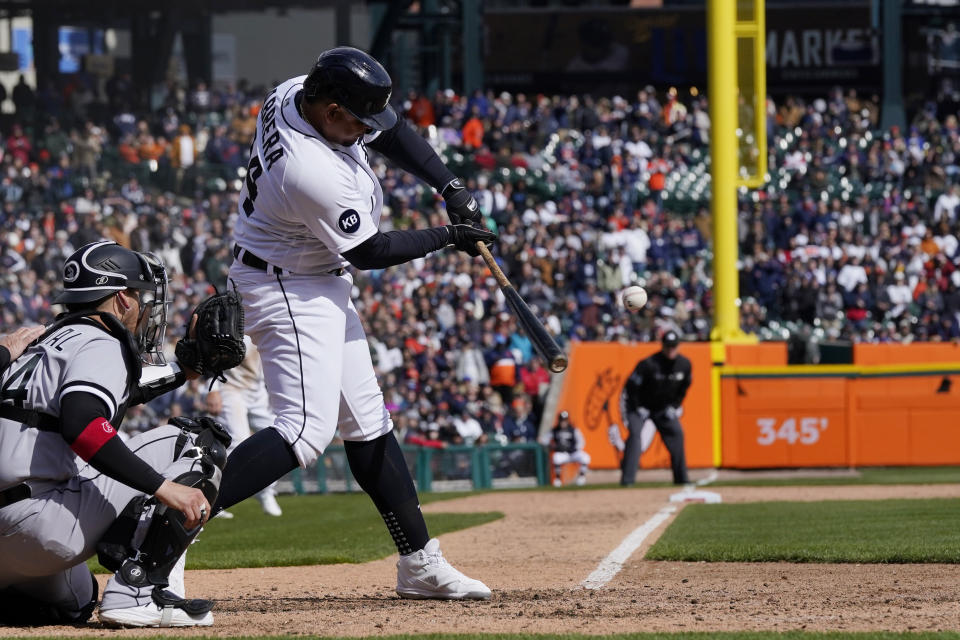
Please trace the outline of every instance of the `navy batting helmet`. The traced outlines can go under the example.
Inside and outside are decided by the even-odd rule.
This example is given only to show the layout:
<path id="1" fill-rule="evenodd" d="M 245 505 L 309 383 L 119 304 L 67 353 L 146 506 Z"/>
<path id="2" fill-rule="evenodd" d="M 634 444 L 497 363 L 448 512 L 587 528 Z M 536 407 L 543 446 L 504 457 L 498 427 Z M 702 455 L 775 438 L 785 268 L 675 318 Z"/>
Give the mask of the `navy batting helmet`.
<path id="1" fill-rule="evenodd" d="M 321 53 L 304 82 L 304 94 L 308 101 L 320 98 L 328 98 L 342 107 L 373 130 L 387 130 L 397 123 L 397 115 L 389 103 L 392 91 L 392 80 L 383 66 L 369 54 L 352 47 L 337 47 Z"/>

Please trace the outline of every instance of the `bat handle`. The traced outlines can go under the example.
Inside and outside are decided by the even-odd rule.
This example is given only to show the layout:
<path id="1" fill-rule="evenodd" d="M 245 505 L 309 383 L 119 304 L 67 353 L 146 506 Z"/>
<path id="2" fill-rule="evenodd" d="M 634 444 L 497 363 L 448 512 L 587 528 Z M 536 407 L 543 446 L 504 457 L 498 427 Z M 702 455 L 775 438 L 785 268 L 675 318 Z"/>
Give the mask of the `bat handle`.
<path id="1" fill-rule="evenodd" d="M 496 262 L 489 248 L 483 241 L 477 241 L 476 246 L 480 255 L 501 287 L 508 287 L 512 286 L 510 282 Z"/>

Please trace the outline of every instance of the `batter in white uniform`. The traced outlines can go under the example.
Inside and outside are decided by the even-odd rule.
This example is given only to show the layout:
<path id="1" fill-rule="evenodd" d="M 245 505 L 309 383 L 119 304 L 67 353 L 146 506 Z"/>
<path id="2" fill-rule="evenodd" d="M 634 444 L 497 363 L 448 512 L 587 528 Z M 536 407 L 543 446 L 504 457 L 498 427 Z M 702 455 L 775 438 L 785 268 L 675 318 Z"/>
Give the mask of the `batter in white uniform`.
<path id="1" fill-rule="evenodd" d="M 327 448 L 339 427 L 352 473 L 372 499 L 386 523 L 399 551 L 397 593 L 408 598 L 486 599 L 491 591 L 481 582 L 466 577 L 443 560 L 437 541 L 428 536 L 413 482 L 393 432 L 393 426 L 377 382 L 362 324 L 351 298 L 352 278 L 345 268 L 374 269 L 400 264 L 451 245 L 476 257 L 476 242 L 492 243 L 496 236 L 485 229 L 475 201 L 423 140 L 388 106 L 392 80 L 380 64 L 366 53 L 346 46 L 323 52 L 309 74 L 283 82 L 268 95 L 260 112 L 235 230 L 234 262 L 229 275 L 243 299 L 247 331 L 260 351 L 271 408 L 276 413 L 272 426 L 241 443 L 229 457 L 217 510 L 244 500 L 297 466 L 307 467 Z M 440 190 L 454 225 L 381 233 L 378 229 L 384 193 L 367 160 L 367 145 Z"/>

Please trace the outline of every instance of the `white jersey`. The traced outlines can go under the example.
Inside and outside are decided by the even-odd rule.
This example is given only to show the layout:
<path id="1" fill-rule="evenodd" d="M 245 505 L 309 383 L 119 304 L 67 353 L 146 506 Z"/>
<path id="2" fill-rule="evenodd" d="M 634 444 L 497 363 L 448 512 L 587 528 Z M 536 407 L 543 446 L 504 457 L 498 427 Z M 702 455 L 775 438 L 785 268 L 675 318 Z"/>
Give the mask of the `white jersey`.
<path id="1" fill-rule="evenodd" d="M 121 343 L 93 320 L 85 319 L 57 330 L 37 345 L 31 347 L 0 376 L 0 399 L 2 403 L 59 417 L 62 397 L 72 392 L 85 392 L 99 397 L 107 406 L 112 424 L 116 427 L 127 400 L 127 368 Z M 0 419 L 0 490 L 31 479 L 61 481 L 76 475 L 83 462 L 71 449 L 60 433 L 39 430 L 9 419 Z"/>
<path id="2" fill-rule="evenodd" d="M 234 239 L 240 247 L 268 263 L 296 274 L 318 274 L 349 265 L 341 255 L 376 234 L 383 205 L 383 194 L 379 182 L 370 167 L 362 143 L 344 146 L 325 140 L 300 114 L 295 98 L 301 90 L 305 75 L 283 82 L 268 95 L 259 114 L 244 186 L 239 196 L 239 216 L 234 229 Z"/>

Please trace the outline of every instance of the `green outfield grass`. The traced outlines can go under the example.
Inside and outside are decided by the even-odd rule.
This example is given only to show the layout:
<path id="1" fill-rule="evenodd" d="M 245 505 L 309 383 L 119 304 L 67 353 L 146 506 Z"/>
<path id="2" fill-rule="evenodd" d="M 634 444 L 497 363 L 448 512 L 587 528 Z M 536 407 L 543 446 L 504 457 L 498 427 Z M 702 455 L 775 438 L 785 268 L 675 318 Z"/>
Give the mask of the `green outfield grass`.
<path id="1" fill-rule="evenodd" d="M 728 561 L 741 562 L 760 561 L 870 563 L 958 563 L 960 557 L 960 499 L 898 499 L 868 501 L 776 502 L 707 505 L 697 503 L 686 507 L 647 553 L 646 559 L 680 561 Z"/>
<path id="2" fill-rule="evenodd" d="M 804 469 L 796 470 L 796 474 L 784 477 L 772 477 L 763 474 L 765 470 L 744 471 L 740 477 L 714 481 L 703 488 L 734 486 L 825 486 L 848 485 L 915 484 L 960 484 L 960 467 L 954 466 L 942 467 L 865 467 L 853 469 L 854 473 L 840 473 L 818 477 L 803 477 Z M 566 486 L 559 488 L 545 487 L 541 489 L 559 491 L 608 489 L 621 487 L 618 483 L 596 483 L 582 487 Z M 647 482 L 639 481 L 632 488 L 658 488 L 673 487 L 672 481 Z M 692 470 L 691 476 L 696 479 L 706 474 L 702 469 Z M 821 473 L 824 469 L 810 469 L 811 473 Z M 528 487 L 514 491 L 530 491 Z M 751 477 L 752 472 L 757 474 Z"/>
<path id="3" fill-rule="evenodd" d="M 913 500 L 857 503 L 766 503 L 754 505 L 721 505 L 716 512 L 713 505 L 689 505 L 650 552 L 657 559 L 770 560 L 877 562 L 960 562 L 960 516 L 953 515 L 957 501 Z M 388 556 L 396 551 L 379 516 L 365 493 L 283 496 L 279 498 L 284 514 L 280 519 L 265 516 L 254 499 L 233 507 L 234 520 L 213 519 L 188 554 L 188 569 L 307 565 L 368 561 Z M 917 467 L 913 468 L 862 468 L 858 475 L 821 478 L 745 478 L 706 486 L 804 486 L 858 484 L 919 484 L 960 482 L 960 467 Z M 481 524 L 503 517 L 500 512 L 467 514 L 433 514 L 425 516 L 432 535 L 437 535 Z M 605 484 L 582 487 L 506 489 L 513 492 L 619 489 L 619 485 Z M 423 504 L 479 493 L 475 492 L 421 493 Z M 752 515 L 727 515 L 727 509 L 784 509 L 782 517 L 770 518 L 762 511 Z M 865 522 L 848 527 L 854 516 L 846 512 L 855 504 L 863 504 Z M 935 521 L 904 536 L 902 530 L 927 518 Z M 637 488 L 667 487 L 668 483 L 640 483 Z M 766 532 L 765 527 L 773 527 L 782 522 L 786 537 L 778 530 Z M 94 571 L 103 571 L 94 558 L 88 563 Z M 719 520 L 716 524 L 700 525 L 700 518 Z M 902 517 L 895 514 L 913 510 L 921 511 Z M 791 521 L 791 510 L 795 510 L 797 522 Z M 870 515 L 872 508 L 879 512 L 878 518 Z M 807 510 L 819 511 L 821 515 L 811 515 Z M 705 539 L 696 538 L 699 531 Z"/>
<path id="4" fill-rule="evenodd" d="M 229 520 L 217 518 L 208 523 L 187 555 L 187 569 L 222 569 L 242 567 L 287 566 L 344 563 L 360 563 L 382 558 L 395 553 L 396 549 L 381 518 L 365 493 L 322 495 L 280 496 L 278 500 L 283 510 L 283 517 L 273 517 L 263 514 L 257 500 L 248 500 L 229 509 L 236 517 Z M 504 517 L 498 512 L 463 514 L 424 514 L 430 533 L 434 536 L 486 523 Z M 463 492 L 444 494 L 425 494 L 420 497 L 422 503 L 461 497 Z M 104 571 L 93 558 L 89 564 L 94 571 Z"/>

